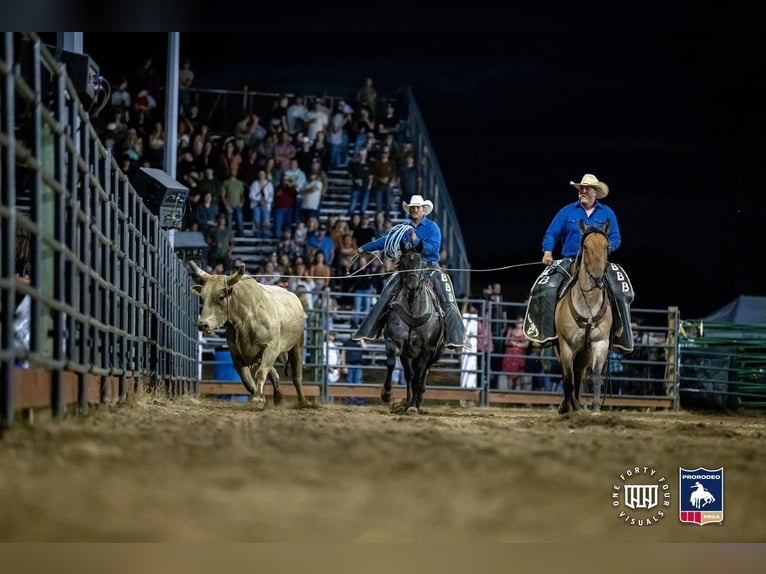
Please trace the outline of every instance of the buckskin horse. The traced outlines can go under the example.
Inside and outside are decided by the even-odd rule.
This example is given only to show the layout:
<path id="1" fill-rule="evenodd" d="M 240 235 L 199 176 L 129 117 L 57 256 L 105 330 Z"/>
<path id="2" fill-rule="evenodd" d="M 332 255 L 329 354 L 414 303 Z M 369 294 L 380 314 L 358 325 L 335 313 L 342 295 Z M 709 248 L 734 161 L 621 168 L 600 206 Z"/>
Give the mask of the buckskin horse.
<path id="1" fill-rule="evenodd" d="M 562 414 L 580 410 L 580 390 L 585 381 L 591 381 L 593 390 L 592 409 L 598 412 L 603 370 L 607 359 L 613 318 L 606 279 L 606 270 L 608 262 L 608 237 L 609 221 L 601 228 L 586 226 L 581 220 L 580 228 L 583 233 L 578 253 L 573 266 L 574 274 L 562 297 L 557 302 L 555 313 L 555 322 L 557 333 L 556 353 L 562 368 L 564 397 L 557 411 Z"/>
<path id="2" fill-rule="evenodd" d="M 441 356 L 444 349 L 444 323 L 442 314 L 435 294 L 427 283 L 423 273 L 422 243 L 415 248 L 404 249 L 398 259 L 396 267 L 401 276 L 401 287 L 399 293 L 392 300 L 384 323 L 384 332 L 387 372 L 380 398 L 385 402 L 391 402 L 392 374 L 396 365 L 396 358 L 400 357 L 407 383 L 407 397 L 404 406 L 409 413 L 418 413 L 422 403 L 427 377 L 431 369 Z"/>

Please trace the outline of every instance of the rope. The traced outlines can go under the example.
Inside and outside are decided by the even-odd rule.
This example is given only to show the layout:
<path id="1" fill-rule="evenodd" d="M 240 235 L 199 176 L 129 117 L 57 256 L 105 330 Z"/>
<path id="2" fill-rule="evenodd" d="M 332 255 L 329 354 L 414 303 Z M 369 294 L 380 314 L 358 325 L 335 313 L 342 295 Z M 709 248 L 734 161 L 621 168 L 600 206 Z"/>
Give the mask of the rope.
<path id="1" fill-rule="evenodd" d="M 393 259 L 397 259 L 401 253 L 401 246 L 402 240 L 415 230 L 410 224 L 401 223 L 394 226 L 388 234 L 385 241 L 383 250 L 384 256 Z"/>

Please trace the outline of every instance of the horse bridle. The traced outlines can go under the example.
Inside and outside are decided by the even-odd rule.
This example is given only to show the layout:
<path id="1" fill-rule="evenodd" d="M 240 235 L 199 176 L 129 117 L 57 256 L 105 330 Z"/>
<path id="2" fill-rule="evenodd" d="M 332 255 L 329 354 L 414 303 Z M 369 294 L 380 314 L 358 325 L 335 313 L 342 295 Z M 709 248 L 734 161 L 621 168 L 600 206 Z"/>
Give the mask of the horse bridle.
<path id="1" fill-rule="evenodd" d="M 603 291 L 602 305 L 596 315 L 589 318 L 583 316 L 578 313 L 574 306 L 571 294 L 568 298 L 568 305 L 571 313 L 580 328 L 587 328 L 592 327 L 601 321 L 605 315 L 609 305 L 609 293 L 608 289 L 604 289 L 604 275 L 599 279 L 594 278 L 592 273 L 588 273 L 589 277 L 591 289 L 584 289 L 577 282 L 577 285 L 584 297 L 587 298 L 586 294 L 598 289 Z M 586 237 L 593 233 L 598 233 L 605 235 L 601 229 L 593 228 L 585 232 L 582 237 L 577 259 L 576 264 L 577 273 L 579 274 L 583 255 L 583 248 Z"/>

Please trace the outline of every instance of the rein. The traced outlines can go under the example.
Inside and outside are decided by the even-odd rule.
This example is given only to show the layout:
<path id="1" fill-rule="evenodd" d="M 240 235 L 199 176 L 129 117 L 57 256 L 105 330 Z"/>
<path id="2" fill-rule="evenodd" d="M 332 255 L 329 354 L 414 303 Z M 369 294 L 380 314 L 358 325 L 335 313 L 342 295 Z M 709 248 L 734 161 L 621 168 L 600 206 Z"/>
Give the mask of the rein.
<path id="1" fill-rule="evenodd" d="M 402 283 L 399 291 L 408 301 L 410 308 L 419 293 L 423 293 L 427 297 L 432 297 L 432 307 L 433 305 L 433 298 L 430 291 L 425 283 L 425 279 L 422 273 L 428 268 L 422 267 L 417 269 L 403 271 L 407 273 L 418 273 L 417 282 L 417 286 L 412 290 L 408 289 L 404 284 L 405 278 L 401 279 Z M 396 313 L 411 329 L 416 328 L 424 324 L 431 318 L 433 311 L 417 317 L 413 316 L 398 300 L 394 300 L 390 306 Z"/>
<path id="2" fill-rule="evenodd" d="M 601 289 L 603 292 L 602 303 L 600 308 L 596 315 L 589 318 L 582 315 L 576 310 L 573 303 L 573 299 L 571 295 L 571 289 L 568 297 L 568 303 L 569 309 L 578 326 L 579 327 L 589 329 L 598 324 L 604 317 L 608 308 L 608 291 Z M 584 295 L 585 291 L 580 288 Z"/>

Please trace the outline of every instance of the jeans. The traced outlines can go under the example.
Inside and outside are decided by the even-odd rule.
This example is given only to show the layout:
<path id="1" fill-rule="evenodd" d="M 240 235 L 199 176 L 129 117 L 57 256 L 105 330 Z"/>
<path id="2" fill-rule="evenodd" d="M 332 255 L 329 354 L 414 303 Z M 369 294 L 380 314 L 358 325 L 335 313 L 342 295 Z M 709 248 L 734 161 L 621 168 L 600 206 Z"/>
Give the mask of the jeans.
<path id="1" fill-rule="evenodd" d="M 376 189 L 375 193 L 376 211 L 383 211 L 387 213 L 392 211 L 393 193 L 392 187 L 390 185 L 386 185 L 382 188 Z"/>
<path id="2" fill-rule="evenodd" d="M 368 208 L 370 193 L 370 189 L 366 187 L 360 188 L 352 187 L 351 198 L 349 209 L 346 215 L 350 217 L 355 213 L 357 205 L 361 195 L 361 202 L 360 209 L 362 213 L 366 213 Z"/>
<path id="3" fill-rule="evenodd" d="M 348 366 L 347 381 L 350 384 L 362 384 L 362 368 L 358 366 Z"/>
<path id="4" fill-rule="evenodd" d="M 253 229 L 256 235 L 257 236 L 266 237 L 270 234 L 271 222 L 270 224 L 271 212 L 271 208 L 267 206 L 256 205 L 253 209 Z M 281 237 L 279 234 L 277 237 Z"/>
<path id="5" fill-rule="evenodd" d="M 230 215 L 230 219 L 229 224 L 236 223 L 237 229 L 237 236 L 242 236 L 244 232 L 244 228 L 243 213 L 242 207 L 233 207 Z"/>
<path id="6" fill-rule="evenodd" d="M 358 323 L 361 317 L 369 313 L 372 306 L 372 295 L 375 291 L 371 288 L 359 289 L 355 290 L 354 305 L 355 314 L 354 317 L 354 322 Z"/>
<path id="7" fill-rule="evenodd" d="M 290 228 L 293 223 L 293 208 L 276 208 L 275 213 L 275 236 L 281 240 L 283 228 Z"/>

